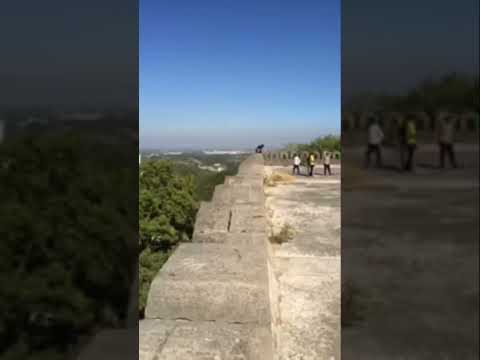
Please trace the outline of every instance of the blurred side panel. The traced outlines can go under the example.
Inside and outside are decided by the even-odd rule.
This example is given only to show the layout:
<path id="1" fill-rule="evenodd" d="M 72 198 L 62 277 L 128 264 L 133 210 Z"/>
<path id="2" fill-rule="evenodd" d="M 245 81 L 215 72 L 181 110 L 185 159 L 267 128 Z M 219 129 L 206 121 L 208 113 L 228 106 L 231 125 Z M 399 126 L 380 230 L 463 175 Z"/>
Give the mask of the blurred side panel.
<path id="1" fill-rule="evenodd" d="M 2 46 L 0 63 L 0 359 L 129 359 L 138 357 L 137 264 L 138 204 L 138 2 L 130 0 L 69 2 L 51 0 L 38 2 L 12 2 L 2 7 L 0 26 L 0 42 Z"/>
<path id="2" fill-rule="evenodd" d="M 342 359 L 478 359 L 479 253 L 479 194 L 478 190 L 479 164 L 479 5 L 476 0 L 448 1 L 404 1 L 396 3 L 371 0 L 365 1 L 343 0 L 342 6 Z"/>

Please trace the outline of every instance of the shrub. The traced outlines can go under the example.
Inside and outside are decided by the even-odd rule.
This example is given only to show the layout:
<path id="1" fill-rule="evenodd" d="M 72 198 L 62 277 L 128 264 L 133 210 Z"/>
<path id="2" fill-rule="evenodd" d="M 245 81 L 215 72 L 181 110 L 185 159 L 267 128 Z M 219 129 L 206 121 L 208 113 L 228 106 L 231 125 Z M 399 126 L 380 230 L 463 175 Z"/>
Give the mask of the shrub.
<path id="1" fill-rule="evenodd" d="M 281 230 L 276 234 L 272 234 L 269 239 L 271 243 L 277 244 L 281 244 L 287 242 L 293 238 L 293 231 L 290 225 L 288 224 L 284 224 Z"/>
<path id="2" fill-rule="evenodd" d="M 65 133 L 39 137 L 27 137 L 8 140 L 0 148 L 0 216 L 2 224 L 0 231 L 0 285 L 2 292 L 0 299 L 0 353 L 13 357 L 18 354 L 41 350 L 62 353 L 78 340 L 78 334 L 87 333 L 98 327 L 115 325 L 125 316 L 136 257 L 137 216 L 136 201 L 137 193 L 130 190 L 136 185 L 136 172 L 124 166 L 131 163 L 127 154 L 117 146 L 110 146 Z M 110 312 L 109 320 L 105 315 Z"/>
<path id="3" fill-rule="evenodd" d="M 340 136 L 334 135 L 325 135 L 327 136 L 322 136 L 315 139 L 307 144 L 289 144 L 284 151 L 288 151 L 292 153 L 311 152 L 318 152 L 322 153 L 323 151 L 340 152 L 341 150 L 341 141 Z"/>
<path id="4" fill-rule="evenodd" d="M 271 187 L 273 187 L 280 183 L 287 183 L 295 181 L 295 177 L 292 176 L 287 174 L 275 172 L 270 175 L 264 177 L 264 185 Z"/>
<path id="5" fill-rule="evenodd" d="M 189 241 L 193 232 L 194 221 L 198 205 L 196 199 L 194 181 L 192 177 L 176 175 L 173 171 L 172 163 L 164 160 L 148 161 L 141 165 L 139 177 L 139 246 L 140 250 L 139 261 L 140 280 L 139 285 L 139 313 L 142 317 L 145 308 L 147 296 L 151 281 L 168 257 L 169 252 L 181 241 Z"/>

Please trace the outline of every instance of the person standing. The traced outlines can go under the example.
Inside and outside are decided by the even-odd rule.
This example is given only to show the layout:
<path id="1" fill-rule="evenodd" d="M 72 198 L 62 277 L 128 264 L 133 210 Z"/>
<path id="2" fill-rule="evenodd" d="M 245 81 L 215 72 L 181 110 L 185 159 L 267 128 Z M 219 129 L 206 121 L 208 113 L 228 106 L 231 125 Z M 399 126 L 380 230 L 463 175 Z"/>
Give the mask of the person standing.
<path id="1" fill-rule="evenodd" d="M 376 163 L 377 167 L 382 167 L 381 148 L 381 144 L 384 138 L 384 134 L 379 125 L 377 119 L 373 118 L 369 118 L 368 137 L 368 142 L 366 154 L 366 167 L 368 168 L 370 164 L 370 157 L 373 152 L 376 156 Z"/>
<path id="2" fill-rule="evenodd" d="M 407 121 L 405 126 L 406 134 L 407 156 L 407 161 L 405 165 L 405 170 L 409 171 L 413 171 L 414 167 L 414 154 L 416 150 L 416 127 L 415 120 L 410 117 Z"/>
<path id="3" fill-rule="evenodd" d="M 437 138 L 439 146 L 440 162 L 440 168 L 445 168 L 445 159 L 446 155 L 448 155 L 452 168 L 457 168 L 453 144 L 454 142 L 455 123 L 450 115 L 440 120 L 437 129 Z"/>
<path id="4" fill-rule="evenodd" d="M 312 153 L 310 153 L 308 157 L 309 172 L 309 176 L 313 176 L 314 175 L 315 159 L 315 155 Z"/>
<path id="5" fill-rule="evenodd" d="M 324 151 L 323 156 L 324 175 L 325 177 L 327 174 L 328 171 L 328 175 L 331 175 L 330 163 L 331 157 L 331 153 L 328 151 Z"/>
<path id="6" fill-rule="evenodd" d="M 255 152 L 257 153 L 261 153 L 263 152 L 264 144 L 260 144 L 262 145 L 258 145 L 256 148 Z"/>
<path id="7" fill-rule="evenodd" d="M 293 174 L 294 176 L 296 172 L 298 176 L 299 174 L 300 176 L 300 167 L 301 161 L 300 157 L 296 154 L 294 154 L 293 163 Z"/>
<path id="8" fill-rule="evenodd" d="M 406 128 L 405 126 L 406 122 L 404 118 L 399 118 L 397 124 L 397 135 L 399 150 L 400 164 L 400 168 L 402 171 L 405 167 L 405 155 L 407 147 L 406 140 Z"/>

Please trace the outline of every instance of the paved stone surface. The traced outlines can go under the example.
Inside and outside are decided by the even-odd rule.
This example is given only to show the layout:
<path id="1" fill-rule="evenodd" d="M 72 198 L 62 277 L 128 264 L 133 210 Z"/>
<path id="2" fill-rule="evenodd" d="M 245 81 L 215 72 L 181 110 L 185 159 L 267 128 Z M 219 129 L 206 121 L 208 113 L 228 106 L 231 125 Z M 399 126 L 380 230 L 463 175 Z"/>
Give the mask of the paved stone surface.
<path id="1" fill-rule="evenodd" d="M 294 234 L 292 239 L 280 245 L 272 243 L 269 250 L 269 273 L 272 321 L 272 333 L 274 344 L 274 360 L 324 360 L 340 359 L 340 186 L 339 175 L 329 177 L 317 176 L 313 178 L 298 176 L 295 182 L 266 188 L 267 199 L 266 204 L 272 233 L 277 233 L 288 223 Z M 290 172 L 289 168 L 277 167 L 268 171 Z"/>
<path id="2" fill-rule="evenodd" d="M 214 322 L 200 322 L 153 320 L 142 320 L 140 324 L 140 360 L 204 360 L 208 359 L 215 360 L 238 360 L 242 359 L 255 360 L 263 360 L 271 358 L 271 337 L 269 327 L 261 327 L 253 325 L 229 324 Z"/>
<path id="3" fill-rule="evenodd" d="M 169 259 L 151 285 L 145 314 L 145 318 L 177 319 L 181 318 L 190 320 L 217 321 L 266 324 L 270 322 L 268 296 L 268 284 L 266 268 L 266 259 L 264 247 L 257 248 L 212 244 L 182 244 Z"/>
<path id="4" fill-rule="evenodd" d="M 233 233 L 266 233 L 267 228 L 266 225 L 266 217 L 265 210 L 264 206 L 256 206 L 248 204 L 236 204 L 232 206 L 231 215 L 231 219 L 229 227 L 229 231 Z"/>
<path id="5" fill-rule="evenodd" d="M 151 319 L 146 319 L 139 322 L 139 360 L 153 360 L 158 356 L 170 335 L 176 326 L 176 322 L 174 321 L 157 320 Z"/>
<path id="6" fill-rule="evenodd" d="M 145 315 L 146 319 L 141 322 L 140 341 L 140 355 L 142 360 L 179 359 L 195 359 L 204 360 L 229 359 L 233 360 L 248 359 L 268 360 L 272 358 L 271 319 L 268 290 L 266 234 L 266 222 L 263 192 L 263 159 L 259 155 L 249 157 L 240 167 L 238 177 L 227 178 L 224 185 L 217 187 L 211 202 L 202 204 L 198 213 L 192 243 L 179 245 L 151 284 Z"/>
<path id="7" fill-rule="evenodd" d="M 262 155 L 249 156 L 240 166 L 238 176 L 226 178 L 225 184 L 217 187 L 212 202 L 202 204 L 198 214 L 192 243 L 180 245 L 156 277 L 150 289 L 145 318 L 140 324 L 140 360 L 196 359 L 201 360 L 256 360 L 289 359 L 308 360 L 337 359 L 339 352 L 339 299 L 340 293 L 339 270 L 339 188 L 338 177 L 323 180 L 300 179 L 285 192 L 282 187 L 271 188 L 268 201 L 270 212 L 267 217 L 263 185 L 264 169 Z M 281 246 L 268 246 L 268 220 L 277 232 L 286 218 L 297 231 L 293 240 Z"/>
<path id="8" fill-rule="evenodd" d="M 265 246 L 265 233 L 250 233 L 252 232 L 244 233 L 218 232 L 210 232 L 208 233 L 196 233 L 193 237 L 192 242 L 218 243 L 225 243 L 234 245 L 255 246 Z"/>
<path id="9" fill-rule="evenodd" d="M 242 183 L 230 184 L 224 184 L 216 186 L 212 199 L 212 203 L 217 204 L 228 204 L 241 203 L 264 204 L 263 187 L 260 185 L 253 185 L 248 183 L 240 182 Z"/>
<path id="10" fill-rule="evenodd" d="M 392 168 L 361 170 L 362 152 L 343 157 L 355 165 L 367 179 L 369 183 L 352 188 L 342 193 L 342 198 L 346 205 L 342 209 L 342 276 L 360 290 L 358 302 L 362 304 L 362 319 L 343 329 L 342 336 L 345 344 L 342 349 L 342 356 L 359 360 L 408 359 L 416 360 L 445 359 L 478 359 L 478 324 L 471 320 L 478 317 L 479 286 L 478 277 L 479 230 L 478 225 L 478 147 L 469 154 L 459 151 L 456 156 L 463 168 L 442 170 L 434 167 L 438 162 L 438 152 L 419 154 L 417 172 L 413 174 L 401 173 Z M 386 152 L 386 165 L 397 165 L 399 156 Z"/>
<path id="11" fill-rule="evenodd" d="M 228 231 L 231 213 L 230 206 L 225 205 L 221 204 L 217 204 L 202 202 L 198 211 L 194 231 L 196 233 L 203 233 L 223 231 Z"/>

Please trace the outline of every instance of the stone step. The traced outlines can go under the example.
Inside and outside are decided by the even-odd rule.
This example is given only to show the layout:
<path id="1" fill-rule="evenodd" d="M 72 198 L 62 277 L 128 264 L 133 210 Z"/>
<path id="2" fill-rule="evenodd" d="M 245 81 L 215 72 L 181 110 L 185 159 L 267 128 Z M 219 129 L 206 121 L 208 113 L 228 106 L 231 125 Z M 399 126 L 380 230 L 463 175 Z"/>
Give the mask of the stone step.
<path id="1" fill-rule="evenodd" d="M 265 242 L 267 237 L 266 234 L 260 233 L 249 233 L 212 232 L 208 233 L 195 233 L 192 239 L 192 242 L 209 243 L 221 243 L 237 245 L 246 246 L 265 246 Z"/>
<path id="2" fill-rule="evenodd" d="M 264 163 L 262 155 L 258 156 L 254 156 L 249 158 L 241 163 L 239 167 L 238 174 L 242 176 L 257 177 L 263 176 L 264 170 Z"/>
<path id="3" fill-rule="evenodd" d="M 212 203 L 219 204 L 228 204 L 232 203 L 233 198 L 232 195 L 232 187 L 229 185 L 224 184 L 220 184 L 215 187 L 214 192 L 212 198 Z"/>
<path id="4" fill-rule="evenodd" d="M 324 257 L 279 257 L 273 256 L 270 261 L 271 261 L 277 277 L 294 276 L 323 276 L 323 274 L 335 274 L 339 276 L 341 269 L 341 261 L 340 256 Z"/>
<path id="5" fill-rule="evenodd" d="M 233 233 L 265 233 L 267 230 L 267 225 L 264 204 L 239 203 L 230 205 L 226 203 L 202 203 L 198 212 L 195 224 L 193 237 L 197 238 L 203 234 L 232 232 Z"/>
<path id="6" fill-rule="evenodd" d="M 222 244 L 192 243 L 180 245 L 163 267 L 152 283 L 149 293 L 145 314 L 145 318 L 176 319 L 187 319 L 193 321 L 216 321 L 265 324 L 269 323 L 270 317 L 268 294 L 268 282 L 266 266 L 266 257 L 262 247 L 239 246 Z"/>
<path id="7" fill-rule="evenodd" d="M 243 203 L 264 204 L 264 197 L 263 186 L 256 186 L 248 184 L 222 184 L 216 186 L 214 192 L 212 199 L 212 204 L 226 204 Z"/>
<path id="8" fill-rule="evenodd" d="M 235 176 L 229 176 L 225 177 L 225 179 L 224 184 L 229 185 L 235 185 L 239 184 L 257 186 L 263 186 L 263 177 L 256 176 L 252 177 L 237 175 Z"/>
<path id="9" fill-rule="evenodd" d="M 239 176 L 250 177 L 253 179 L 257 179 L 258 180 L 263 179 L 264 173 L 264 169 L 262 164 L 262 166 L 256 165 L 251 165 L 240 168 L 239 169 L 238 174 Z"/>
<path id="10" fill-rule="evenodd" d="M 260 327 L 252 325 L 238 324 L 229 324 L 214 322 L 171 321 L 146 319 L 140 322 L 139 331 L 140 336 L 139 347 L 139 360 L 238 360 L 242 359 L 255 360 L 272 360 L 271 335 L 269 327 Z"/>
<path id="11" fill-rule="evenodd" d="M 228 231 L 229 224 L 231 215 L 230 206 L 220 204 L 216 204 L 208 202 L 202 202 L 199 209 L 197 213 L 194 231 L 199 233 L 208 232 L 219 232 Z"/>
<path id="12" fill-rule="evenodd" d="M 236 204 L 232 206 L 231 213 L 231 217 L 229 227 L 229 232 L 236 233 L 267 233 L 267 225 L 266 214 L 265 209 L 263 205 L 241 204 Z"/>

